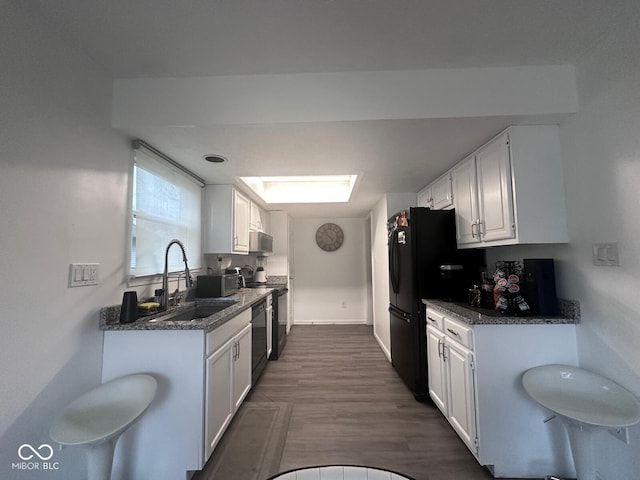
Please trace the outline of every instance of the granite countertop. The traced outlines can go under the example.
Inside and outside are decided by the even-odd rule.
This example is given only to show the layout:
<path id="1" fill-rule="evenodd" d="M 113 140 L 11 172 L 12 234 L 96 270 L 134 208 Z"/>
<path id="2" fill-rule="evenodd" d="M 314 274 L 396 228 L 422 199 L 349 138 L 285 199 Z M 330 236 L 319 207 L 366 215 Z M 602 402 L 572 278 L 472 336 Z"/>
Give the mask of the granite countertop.
<path id="1" fill-rule="evenodd" d="M 260 288 L 271 288 L 278 291 L 289 288 L 287 284 L 273 283 L 269 282 L 260 284 L 256 283 L 249 282 L 248 284 L 247 282 L 247 288 L 253 288 L 251 289 Z"/>
<path id="2" fill-rule="evenodd" d="M 120 310 L 121 306 L 117 305 L 103 308 L 100 312 L 100 329 L 106 331 L 164 330 L 202 330 L 209 332 L 215 329 L 273 292 L 276 288 L 259 287 L 241 289 L 238 293 L 228 297 L 207 299 L 198 299 L 186 302 L 182 305 L 177 307 L 171 307 L 166 311 L 138 318 L 134 323 L 119 323 Z M 157 318 L 175 312 L 188 309 L 198 305 L 233 301 L 238 300 L 234 304 L 204 319 L 181 321 L 152 321 Z"/>
<path id="3" fill-rule="evenodd" d="M 475 308 L 458 303 L 447 302 L 442 300 L 426 299 L 421 300 L 427 307 L 431 307 L 444 312 L 449 315 L 454 319 L 464 322 L 470 325 L 501 325 L 514 324 L 518 325 L 535 324 L 575 324 L 579 323 L 580 317 L 580 311 L 579 302 L 570 300 L 558 299 L 560 316 L 512 316 L 501 314 L 495 310 Z"/>

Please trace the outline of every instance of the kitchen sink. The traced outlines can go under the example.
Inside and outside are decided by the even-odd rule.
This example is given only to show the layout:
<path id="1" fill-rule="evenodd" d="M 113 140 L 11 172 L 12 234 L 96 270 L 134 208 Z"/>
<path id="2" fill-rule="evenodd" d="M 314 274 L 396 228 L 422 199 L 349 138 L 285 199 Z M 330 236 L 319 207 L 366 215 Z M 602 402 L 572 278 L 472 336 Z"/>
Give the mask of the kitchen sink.
<path id="1" fill-rule="evenodd" d="M 203 319 L 221 311 L 237 303 L 237 301 L 227 301 L 203 304 L 192 307 L 186 310 L 181 310 L 164 315 L 151 320 L 151 322 L 166 321 L 189 321 Z"/>

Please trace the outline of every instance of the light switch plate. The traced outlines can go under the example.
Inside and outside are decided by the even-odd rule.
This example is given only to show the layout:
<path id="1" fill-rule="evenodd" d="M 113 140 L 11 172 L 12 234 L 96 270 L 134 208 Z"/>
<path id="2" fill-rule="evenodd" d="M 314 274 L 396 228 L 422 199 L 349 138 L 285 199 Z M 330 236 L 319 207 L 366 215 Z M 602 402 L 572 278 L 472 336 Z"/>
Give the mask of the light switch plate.
<path id="1" fill-rule="evenodd" d="M 99 282 L 99 263 L 85 263 L 87 264 L 71 263 L 69 270 L 69 287 L 74 287 L 92 285 L 97 285 Z"/>
<path id="2" fill-rule="evenodd" d="M 599 243 L 597 244 L 592 244 L 593 263 L 597 266 L 619 266 L 618 243 Z"/>

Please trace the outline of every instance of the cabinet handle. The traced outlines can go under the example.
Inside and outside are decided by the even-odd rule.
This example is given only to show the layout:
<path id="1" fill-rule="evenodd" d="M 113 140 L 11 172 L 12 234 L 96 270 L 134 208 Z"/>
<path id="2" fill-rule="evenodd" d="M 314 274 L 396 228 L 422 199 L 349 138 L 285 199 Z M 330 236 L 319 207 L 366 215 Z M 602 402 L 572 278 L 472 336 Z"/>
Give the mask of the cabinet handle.
<path id="1" fill-rule="evenodd" d="M 478 234 L 479 238 L 482 236 L 486 236 L 486 230 L 485 221 L 483 220 L 478 220 Z M 483 226 L 482 227 L 482 228 L 479 227 Z"/>
<path id="2" fill-rule="evenodd" d="M 442 340 L 440 338 L 438 341 L 438 353 L 439 357 L 443 357 L 444 356 L 443 351 L 444 353 L 444 344 Z M 442 353 L 441 350 L 441 346 L 442 348 Z"/>
<path id="3" fill-rule="evenodd" d="M 233 358 L 234 362 L 236 360 L 237 344 L 238 343 L 234 343 L 232 352 L 233 352 Z"/>
<path id="4" fill-rule="evenodd" d="M 446 363 L 447 359 L 446 352 L 447 347 L 445 345 L 443 341 L 442 355 L 443 359 Z"/>
<path id="5" fill-rule="evenodd" d="M 447 331 L 454 335 L 458 337 L 460 337 L 460 334 L 457 332 L 449 328 L 447 328 Z"/>
<path id="6" fill-rule="evenodd" d="M 427 315 L 427 319 L 433 323 L 437 323 L 435 322 L 437 321 L 432 318 L 428 316 Z"/>
<path id="7" fill-rule="evenodd" d="M 238 342 L 240 341 L 236 342 L 237 348 L 237 355 L 236 359 L 239 359 L 240 357 L 240 342 Z"/>
<path id="8" fill-rule="evenodd" d="M 477 226 L 477 222 L 473 222 L 471 225 L 471 232 L 472 238 L 476 238 L 476 234 L 477 236 L 475 229 Z"/>

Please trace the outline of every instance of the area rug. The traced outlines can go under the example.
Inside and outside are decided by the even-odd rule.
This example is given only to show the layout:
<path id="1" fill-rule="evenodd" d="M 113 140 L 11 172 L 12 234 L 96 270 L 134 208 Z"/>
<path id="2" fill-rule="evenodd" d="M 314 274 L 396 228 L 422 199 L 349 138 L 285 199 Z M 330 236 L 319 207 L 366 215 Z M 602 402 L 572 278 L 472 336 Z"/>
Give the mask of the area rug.
<path id="1" fill-rule="evenodd" d="M 198 472 L 193 476 L 191 480 L 264 480 L 278 473 L 292 411 L 292 405 L 284 402 L 244 402 L 202 471 Z"/>

